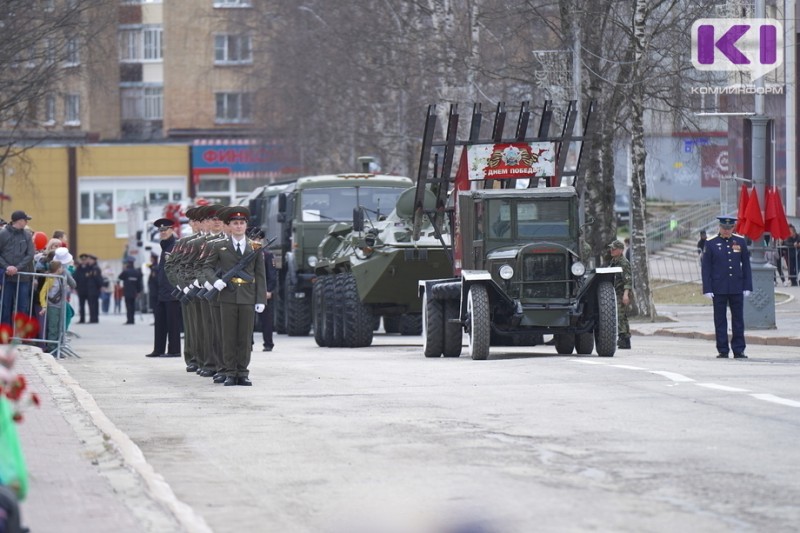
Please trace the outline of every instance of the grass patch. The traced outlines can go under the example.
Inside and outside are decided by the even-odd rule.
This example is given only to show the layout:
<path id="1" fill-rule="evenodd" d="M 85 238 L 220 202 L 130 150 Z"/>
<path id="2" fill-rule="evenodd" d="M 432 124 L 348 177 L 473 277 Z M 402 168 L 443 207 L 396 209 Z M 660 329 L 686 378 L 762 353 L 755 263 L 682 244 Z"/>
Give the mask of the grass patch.
<path id="1" fill-rule="evenodd" d="M 670 284 L 673 283 L 663 280 L 654 280 L 652 283 L 653 297 L 655 304 L 676 305 L 702 305 L 711 306 L 711 301 L 703 296 L 701 284 L 695 283 Z M 788 295 L 781 293 L 776 293 L 775 298 L 776 304 L 785 301 L 789 298 Z"/>

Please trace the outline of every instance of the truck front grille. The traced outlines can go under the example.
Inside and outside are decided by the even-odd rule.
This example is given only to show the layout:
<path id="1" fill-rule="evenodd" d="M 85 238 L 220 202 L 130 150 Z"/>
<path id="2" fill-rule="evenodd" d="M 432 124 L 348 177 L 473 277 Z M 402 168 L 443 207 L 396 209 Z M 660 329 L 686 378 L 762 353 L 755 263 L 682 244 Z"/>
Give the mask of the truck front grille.
<path id="1" fill-rule="evenodd" d="M 523 285 L 522 298 L 569 298 L 570 279 L 568 274 L 566 253 L 541 253 L 539 254 L 526 254 L 523 258 Z"/>

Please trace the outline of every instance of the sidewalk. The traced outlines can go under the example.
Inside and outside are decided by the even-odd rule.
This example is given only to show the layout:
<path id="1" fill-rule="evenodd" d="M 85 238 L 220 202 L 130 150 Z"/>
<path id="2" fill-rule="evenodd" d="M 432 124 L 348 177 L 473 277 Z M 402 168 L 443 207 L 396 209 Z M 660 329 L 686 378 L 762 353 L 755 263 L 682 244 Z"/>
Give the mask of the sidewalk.
<path id="1" fill-rule="evenodd" d="M 655 335 L 708 340 L 713 342 L 715 339 L 713 317 L 713 311 L 710 305 L 657 305 L 657 312 L 662 321 L 650 322 L 631 320 L 630 327 L 633 335 Z M 747 345 L 767 345 L 800 346 L 800 287 L 775 287 L 776 293 L 782 293 L 788 296 L 787 301 L 776 304 L 775 313 L 776 329 L 751 329 L 745 324 Z"/>

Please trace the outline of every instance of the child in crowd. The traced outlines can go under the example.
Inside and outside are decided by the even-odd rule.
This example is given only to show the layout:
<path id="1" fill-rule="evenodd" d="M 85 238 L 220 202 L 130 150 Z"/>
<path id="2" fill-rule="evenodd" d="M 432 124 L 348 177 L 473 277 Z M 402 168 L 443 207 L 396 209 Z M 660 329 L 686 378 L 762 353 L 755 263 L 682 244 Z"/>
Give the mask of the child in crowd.
<path id="1" fill-rule="evenodd" d="M 75 281 L 69 276 L 64 277 L 64 267 L 60 261 L 54 260 L 49 263 L 49 273 L 54 276 L 47 277 L 40 293 L 41 315 L 45 316 L 45 339 L 49 341 L 44 351 L 49 352 L 53 350 L 60 339 L 62 312 L 66 300 L 64 283 L 67 283 L 71 288 L 75 289 Z"/>

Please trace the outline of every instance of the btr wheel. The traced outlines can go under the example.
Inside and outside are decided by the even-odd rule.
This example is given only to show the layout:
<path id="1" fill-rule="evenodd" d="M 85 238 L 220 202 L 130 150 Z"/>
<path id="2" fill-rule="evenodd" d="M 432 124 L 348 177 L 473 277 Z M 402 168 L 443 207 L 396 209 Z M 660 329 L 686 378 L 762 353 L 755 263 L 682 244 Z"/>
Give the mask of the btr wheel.
<path id="1" fill-rule="evenodd" d="M 617 306 L 616 293 L 611 282 L 604 281 L 599 284 L 597 290 L 597 299 L 598 303 L 597 322 L 595 326 L 594 333 L 597 355 L 603 357 L 612 357 L 615 353 L 617 346 L 618 329 L 617 314 Z"/>
<path id="2" fill-rule="evenodd" d="M 444 334 L 443 353 L 444 357 L 460 357 L 462 350 L 462 340 L 463 328 L 460 319 L 460 301 L 453 299 L 444 300 Z"/>
<path id="3" fill-rule="evenodd" d="M 557 353 L 564 355 L 570 354 L 574 351 L 575 347 L 575 336 L 572 334 L 555 334 L 555 344 Z"/>
<path id="4" fill-rule="evenodd" d="M 298 289 L 295 285 L 289 284 L 288 279 L 284 293 L 286 301 L 286 333 L 290 336 L 307 336 L 311 328 L 311 300 L 306 292 Z"/>
<path id="5" fill-rule="evenodd" d="M 576 336 L 575 349 L 578 354 L 585 355 L 591 354 L 594 347 L 594 336 L 592 332 L 583 333 Z"/>
<path id="6" fill-rule="evenodd" d="M 406 336 L 420 335 L 422 332 L 422 322 L 421 315 L 417 314 L 404 314 L 400 316 L 399 326 L 400 325 L 399 331 L 401 335 Z"/>
<path id="7" fill-rule="evenodd" d="M 467 319 L 469 339 L 468 352 L 472 359 L 479 360 L 483 360 L 487 359 L 489 355 L 491 332 L 489 300 L 486 287 L 482 285 L 476 284 L 470 287 L 467 297 Z"/>
<path id="8" fill-rule="evenodd" d="M 322 328 L 324 345 L 328 347 L 337 347 L 342 346 L 342 342 L 341 331 L 336 329 L 337 315 L 339 312 L 337 308 L 336 287 L 336 281 L 337 275 L 325 276 L 325 282 L 322 287 L 323 291 L 322 303 L 323 302 L 321 314 L 323 323 Z"/>
<path id="9" fill-rule="evenodd" d="M 400 316 L 385 316 L 384 314 L 383 319 L 384 331 L 388 334 L 395 334 L 400 332 Z"/>
<path id="10" fill-rule="evenodd" d="M 341 304 L 344 310 L 343 335 L 344 344 L 348 347 L 366 347 L 371 345 L 373 338 L 373 319 L 371 309 L 362 303 L 359 297 L 354 276 L 348 273 L 343 275 L 342 282 L 342 293 Z"/>
<path id="11" fill-rule="evenodd" d="M 327 346 L 325 343 L 325 338 L 324 329 L 325 325 L 324 314 L 324 286 L 330 278 L 329 276 L 319 276 L 312 289 L 313 309 L 313 319 L 314 339 L 318 346 L 323 347 Z"/>
<path id="12" fill-rule="evenodd" d="M 423 294 L 422 309 L 423 347 L 424 355 L 429 358 L 441 356 L 443 352 L 444 332 L 444 322 L 443 318 L 444 312 L 442 301 L 431 298 L 427 290 Z"/>

